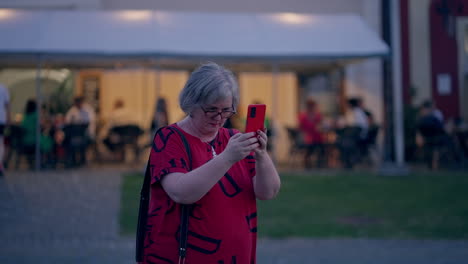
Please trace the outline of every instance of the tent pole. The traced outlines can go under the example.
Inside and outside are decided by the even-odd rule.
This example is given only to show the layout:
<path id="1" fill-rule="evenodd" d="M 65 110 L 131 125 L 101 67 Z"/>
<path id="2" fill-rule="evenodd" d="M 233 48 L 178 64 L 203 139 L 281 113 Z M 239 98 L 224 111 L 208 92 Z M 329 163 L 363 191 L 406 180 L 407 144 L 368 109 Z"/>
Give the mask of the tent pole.
<path id="1" fill-rule="evenodd" d="M 272 112 L 271 110 L 272 115 L 270 118 L 270 129 L 273 129 L 273 118 L 278 118 L 278 91 L 279 93 L 278 81 L 279 67 L 278 63 L 274 62 L 273 61 L 272 68 L 272 93 L 273 97 L 272 108 Z M 277 143 L 276 145 L 277 140 L 275 139 L 278 137 L 274 137 L 269 141 L 273 144 L 269 147 L 271 147 L 272 159 L 275 164 L 277 163 L 277 153 L 276 149 Z"/>
<path id="2" fill-rule="evenodd" d="M 39 55 L 38 58 L 37 66 L 36 71 L 36 109 L 37 117 L 36 124 L 36 128 L 35 155 L 35 172 L 39 172 L 41 168 L 41 155 L 40 151 L 41 125 L 40 123 L 41 117 L 42 93 L 41 88 L 41 76 L 43 59 L 41 55 Z"/>
<path id="3" fill-rule="evenodd" d="M 401 54 L 400 23 L 400 11 L 399 1 L 392 1 L 392 7 L 391 31 L 393 42 L 392 54 L 393 60 L 392 70 L 393 78 L 393 93 L 394 103 L 393 108 L 394 113 L 393 120 L 394 124 L 395 146 L 395 159 L 397 166 L 401 167 L 404 166 L 404 147 L 403 118 L 403 108 L 402 103 L 403 99 L 402 92 Z"/>
<path id="4" fill-rule="evenodd" d="M 384 109 L 385 117 L 384 146 L 383 161 L 379 172 L 384 175 L 404 175 L 408 174 L 408 169 L 404 163 L 404 146 L 402 110 L 402 102 L 401 63 L 401 49 L 399 41 L 399 8 L 398 1 L 386 0 L 381 0 L 382 8 L 382 24 L 383 38 L 387 43 L 391 50 L 391 56 L 384 59 L 383 66 L 384 94 Z"/>

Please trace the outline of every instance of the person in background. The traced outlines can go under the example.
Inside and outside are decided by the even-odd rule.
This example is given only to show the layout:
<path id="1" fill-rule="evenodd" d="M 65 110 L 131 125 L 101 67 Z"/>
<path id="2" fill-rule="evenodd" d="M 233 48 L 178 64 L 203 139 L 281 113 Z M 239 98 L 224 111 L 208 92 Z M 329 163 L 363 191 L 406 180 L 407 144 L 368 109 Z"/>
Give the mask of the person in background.
<path id="1" fill-rule="evenodd" d="M 427 100 L 422 103 L 422 107 L 425 109 L 427 109 L 426 112 L 428 112 L 435 117 L 443 124 L 444 124 L 444 117 L 442 112 L 437 108 L 436 107 L 432 101 L 428 100 Z"/>
<path id="2" fill-rule="evenodd" d="M 367 130 L 365 135 L 361 135 L 359 142 L 360 153 L 362 156 L 362 158 L 369 157 L 372 164 L 377 164 L 379 156 L 377 145 L 377 138 L 380 128 L 375 119 L 373 113 L 369 109 L 365 107 L 362 98 L 358 98 L 358 104 L 359 108 L 363 110 L 366 116 L 367 124 Z"/>
<path id="3" fill-rule="evenodd" d="M 79 96 L 74 98 L 74 104 L 65 115 L 65 125 L 64 129 L 65 139 L 64 143 L 67 154 L 67 167 L 83 166 L 87 161 L 86 154 L 89 146 L 96 142 L 95 139 L 96 122 L 95 113 L 91 106 L 87 104 L 82 96 Z"/>
<path id="4" fill-rule="evenodd" d="M 23 141 L 22 139 L 23 151 L 27 157 L 30 169 L 34 168 L 35 153 L 36 147 L 36 129 L 38 116 L 37 111 L 37 102 L 33 99 L 29 99 L 26 104 L 23 119 L 21 125 L 23 132 Z M 44 165 L 47 162 L 53 146 L 53 141 L 49 134 L 49 129 L 46 125 L 41 122 L 40 147 L 42 160 L 40 165 Z"/>
<path id="5" fill-rule="evenodd" d="M 95 139 L 96 122 L 95 113 L 91 106 L 87 104 L 82 96 L 79 96 L 74 99 L 74 104 L 65 115 L 65 124 L 78 124 L 76 125 L 84 124 L 88 124 L 87 132 L 90 139 Z"/>
<path id="6" fill-rule="evenodd" d="M 303 140 L 307 147 L 306 153 L 304 157 L 304 162 L 305 168 L 311 168 L 310 158 L 313 154 L 317 152 L 317 167 L 323 167 L 325 159 L 324 138 L 322 134 L 321 129 L 323 118 L 321 113 L 318 108 L 317 104 L 313 98 L 309 97 L 306 101 L 306 106 L 305 111 L 299 114 L 299 128 L 303 136 Z"/>
<path id="7" fill-rule="evenodd" d="M 179 236 L 181 204 L 192 205 L 189 218 L 186 263 L 224 263 L 225 261 L 239 263 L 256 263 L 257 214 L 256 199 L 266 200 L 274 198 L 280 190 L 280 178 L 267 151 L 267 135 L 262 131 L 243 133 L 222 127 L 226 120 L 235 114 L 239 99 L 239 90 L 233 75 L 230 71 L 214 63 L 209 63 L 201 66 L 192 73 L 179 97 L 180 108 L 187 114 L 184 119 L 161 130 L 156 134 L 149 159 L 149 165 L 151 169 L 151 194 L 144 251 L 144 263 L 178 263 Z M 189 158 L 180 135 L 173 130 L 177 130 L 186 138 L 191 154 Z"/>
<path id="8" fill-rule="evenodd" d="M 151 125 L 152 136 L 159 128 L 169 125 L 168 108 L 167 103 L 165 98 L 161 97 L 157 100 L 154 113 L 152 120 Z"/>
<path id="9" fill-rule="evenodd" d="M 430 169 L 434 169 L 438 167 L 438 162 L 437 153 L 442 147 L 451 145 L 449 138 L 444 128 L 444 124 L 443 124 L 438 116 L 434 114 L 434 110 L 432 104 L 426 101 L 421 105 L 419 113 L 419 118 L 416 125 L 418 133 L 422 136 L 423 140 L 424 158 L 427 164 Z"/>
<path id="10" fill-rule="evenodd" d="M 10 106 L 9 108 L 10 100 L 9 92 L 8 90 L 4 85 L 0 84 L 0 176 L 1 178 L 4 174 L 4 155 L 5 151 L 4 138 L 4 133 L 5 127 L 9 124 L 10 118 Z"/>
<path id="11" fill-rule="evenodd" d="M 375 125 L 375 121 L 374 117 L 372 113 L 369 109 L 365 107 L 364 102 L 362 98 L 355 98 L 356 101 L 357 99 L 357 104 L 359 108 L 363 111 L 366 116 L 367 120 L 367 125 L 369 129 L 372 125 Z"/>
<path id="12" fill-rule="evenodd" d="M 64 114 L 60 113 L 57 113 L 53 118 L 53 140 L 54 144 L 53 155 L 53 159 L 56 166 L 58 162 L 59 163 L 65 163 L 66 159 L 66 150 L 64 145 L 65 135 L 64 131 L 65 123 L 65 118 Z"/>
<path id="13" fill-rule="evenodd" d="M 25 153 L 28 160 L 29 165 L 30 169 L 33 169 L 34 163 L 33 165 L 34 160 L 36 137 L 36 132 L 37 112 L 36 101 L 30 98 L 26 103 L 23 118 L 21 125 L 23 133 L 23 137 L 22 142 L 23 153 Z"/>
<path id="14" fill-rule="evenodd" d="M 433 109 L 431 104 L 423 103 L 420 108 L 419 117 L 417 124 L 418 131 L 425 137 L 431 138 L 435 138 L 440 137 L 445 135 L 446 133 L 444 129 L 444 125 L 439 118 L 433 113 Z"/>
<path id="15" fill-rule="evenodd" d="M 369 118 L 365 111 L 361 106 L 362 102 L 360 98 L 352 98 L 348 100 L 348 106 L 349 106 L 348 110 L 345 115 L 345 118 L 346 126 L 352 127 L 356 127 L 360 128 L 360 139 L 364 141 L 367 136 L 367 134 L 369 127 Z"/>
<path id="16" fill-rule="evenodd" d="M 120 144 L 119 140 L 112 137 L 119 137 L 113 133 L 113 129 L 120 126 L 133 125 L 138 126 L 138 122 L 134 117 L 135 115 L 125 107 L 124 101 L 121 99 L 117 99 L 114 104 L 114 109 L 110 113 L 104 125 L 100 131 L 100 137 L 103 141 L 104 145 L 111 151 L 114 151 L 116 145 Z"/>

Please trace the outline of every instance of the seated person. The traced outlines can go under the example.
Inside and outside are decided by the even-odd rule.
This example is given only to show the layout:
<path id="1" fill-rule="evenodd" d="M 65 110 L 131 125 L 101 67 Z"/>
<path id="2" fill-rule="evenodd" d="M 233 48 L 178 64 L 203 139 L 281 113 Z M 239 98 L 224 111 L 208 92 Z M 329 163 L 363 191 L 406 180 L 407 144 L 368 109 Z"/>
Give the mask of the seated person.
<path id="1" fill-rule="evenodd" d="M 367 134 L 369 127 L 369 123 L 370 111 L 367 115 L 366 112 L 362 107 L 362 100 L 359 98 L 352 98 L 348 100 L 348 108 L 346 112 L 345 117 L 346 126 L 351 127 L 359 127 L 360 131 L 359 140 L 366 140 Z"/>
<path id="2" fill-rule="evenodd" d="M 302 133 L 304 141 L 307 147 L 307 150 L 304 159 L 306 169 L 310 167 L 310 163 L 309 160 L 314 152 L 318 151 L 317 162 L 318 167 L 322 167 L 324 164 L 325 151 L 323 143 L 324 143 L 324 138 L 321 131 L 322 121 L 323 119 L 321 114 L 316 103 L 312 98 L 308 98 L 306 102 L 306 108 L 304 112 L 300 113 L 299 118 L 299 128 Z"/>
<path id="3" fill-rule="evenodd" d="M 79 96 L 74 99 L 74 104 L 68 111 L 65 116 L 65 124 L 68 125 L 72 124 L 73 125 L 81 125 L 88 124 L 87 132 L 87 136 L 91 139 L 95 139 L 95 128 L 96 126 L 95 113 L 91 106 L 85 103 L 84 97 Z"/>
<path id="4" fill-rule="evenodd" d="M 417 126 L 418 130 L 421 134 L 424 137 L 425 141 L 434 142 L 438 141 L 442 137 L 446 135 L 443 124 L 431 111 L 431 109 L 423 105 L 420 110 L 420 116 L 417 122 Z"/>
<path id="5" fill-rule="evenodd" d="M 428 165 L 431 169 L 435 167 L 434 160 L 434 152 L 444 146 L 451 146 L 450 138 L 449 138 L 439 117 L 435 115 L 430 105 L 423 104 L 420 109 L 419 115 L 420 116 L 417 122 L 417 129 L 420 134 L 423 138 L 424 142 L 424 153 L 425 159 Z"/>
<path id="6" fill-rule="evenodd" d="M 85 97 L 79 96 L 74 99 L 74 104 L 68 111 L 65 116 L 65 123 L 64 130 L 65 138 L 64 143 L 68 159 L 67 166 L 71 167 L 84 165 L 87 161 L 86 156 L 87 147 L 94 141 L 95 135 L 95 113 L 91 106 L 85 103 Z"/>
<path id="7" fill-rule="evenodd" d="M 37 114 L 36 101 L 32 99 L 27 101 L 26 105 L 23 119 L 21 123 L 22 135 L 22 141 L 21 143 L 22 153 L 26 155 L 30 168 L 33 169 L 34 165 L 36 145 L 36 129 L 38 116 Z M 47 160 L 48 156 L 51 152 L 53 143 L 52 139 L 49 135 L 48 131 L 49 127 L 48 128 L 44 122 L 41 125 L 40 143 L 39 147 L 42 155 L 43 160 L 41 162 L 42 166 Z"/>
<path id="8" fill-rule="evenodd" d="M 131 128 L 121 132 L 118 128 L 129 127 L 133 127 L 138 128 L 135 130 L 141 131 L 138 126 L 133 114 L 125 108 L 124 101 L 119 99 L 115 102 L 113 111 L 109 115 L 104 125 L 101 129 L 100 134 L 100 138 L 103 139 L 103 143 L 111 152 L 115 152 L 122 144 L 122 137 L 121 133 L 133 133 Z M 136 137 L 141 133 L 137 133 L 134 135 L 127 135 Z"/>

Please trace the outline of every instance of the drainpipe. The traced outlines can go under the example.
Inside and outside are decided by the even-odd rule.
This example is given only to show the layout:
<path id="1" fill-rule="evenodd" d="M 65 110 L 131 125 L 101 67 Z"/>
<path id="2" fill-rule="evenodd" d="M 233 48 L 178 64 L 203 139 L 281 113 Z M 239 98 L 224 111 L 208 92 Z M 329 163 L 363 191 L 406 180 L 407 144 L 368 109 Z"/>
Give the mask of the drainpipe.
<path id="1" fill-rule="evenodd" d="M 384 114 L 385 123 L 384 130 L 384 149 L 382 165 L 380 169 L 380 173 L 386 175 L 398 175 L 407 174 L 407 169 L 404 163 L 404 146 L 402 98 L 401 52 L 400 33 L 400 17 L 399 0 L 382 0 L 382 35 L 384 40 L 390 48 L 390 56 L 386 57 L 383 62 Z"/>
<path id="2" fill-rule="evenodd" d="M 400 0 L 394 0 L 392 3 L 392 16 L 391 20 L 392 52 L 393 68 L 392 77 L 394 81 L 393 84 L 393 102 L 394 100 L 393 110 L 394 116 L 393 115 L 395 142 L 395 160 L 398 167 L 404 167 L 404 132 L 403 125 L 404 121 L 403 114 L 402 68 L 401 49 L 401 30 L 400 23 L 401 19 L 400 14 Z"/>

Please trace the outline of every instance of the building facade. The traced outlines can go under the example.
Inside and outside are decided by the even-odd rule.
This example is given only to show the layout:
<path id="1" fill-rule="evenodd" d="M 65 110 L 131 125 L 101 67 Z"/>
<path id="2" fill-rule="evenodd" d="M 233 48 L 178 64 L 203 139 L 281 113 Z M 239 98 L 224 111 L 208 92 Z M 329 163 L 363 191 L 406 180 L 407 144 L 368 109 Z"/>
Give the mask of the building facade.
<path id="1" fill-rule="evenodd" d="M 426 100 L 432 100 L 443 113 L 446 119 L 461 117 L 467 120 L 468 116 L 468 94 L 467 90 L 468 84 L 467 38 L 468 18 L 468 0 L 400 0 L 401 4 L 402 24 L 402 40 L 403 62 L 402 68 L 403 72 L 403 79 L 404 99 L 406 103 L 417 106 Z"/>

